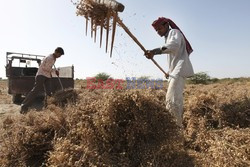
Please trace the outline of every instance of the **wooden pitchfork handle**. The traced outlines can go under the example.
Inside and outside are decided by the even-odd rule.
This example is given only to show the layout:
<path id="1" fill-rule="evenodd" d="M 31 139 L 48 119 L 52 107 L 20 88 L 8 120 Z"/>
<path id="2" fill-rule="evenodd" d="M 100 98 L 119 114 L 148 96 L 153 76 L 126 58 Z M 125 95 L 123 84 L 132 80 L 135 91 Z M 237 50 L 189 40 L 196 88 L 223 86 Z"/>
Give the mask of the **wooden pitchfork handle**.
<path id="1" fill-rule="evenodd" d="M 117 17 L 117 21 L 119 24 L 125 31 L 134 41 L 144 52 L 145 54 L 147 51 L 144 47 L 138 40 L 130 31 L 122 21 L 119 17 Z M 166 78 L 170 75 L 169 74 L 165 72 L 157 62 L 152 58 L 151 57 L 152 62 L 164 73 Z"/>
<path id="2" fill-rule="evenodd" d="M 60 78 L 58 74 L 57 76 L 58 80 L 60 84 L 62 90 L 63 92 L 64 88 Z M 56 66 L 54 65 L 55 70 L 56 68 Z"/>

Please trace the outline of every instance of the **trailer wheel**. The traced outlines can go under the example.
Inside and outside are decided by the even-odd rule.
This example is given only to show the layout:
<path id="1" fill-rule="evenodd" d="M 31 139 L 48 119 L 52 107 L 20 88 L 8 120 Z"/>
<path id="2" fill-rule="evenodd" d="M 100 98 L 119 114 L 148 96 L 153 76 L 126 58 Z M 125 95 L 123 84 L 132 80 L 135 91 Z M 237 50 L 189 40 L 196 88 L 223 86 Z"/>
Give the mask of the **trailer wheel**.
<path id="1" fill-rule="evenodd" d="M 15 94 L 12 96 L 12 100 L 14 104 L 21 104 L 23 100 L 22 97 L 22 95 L 20 94 Z"/>

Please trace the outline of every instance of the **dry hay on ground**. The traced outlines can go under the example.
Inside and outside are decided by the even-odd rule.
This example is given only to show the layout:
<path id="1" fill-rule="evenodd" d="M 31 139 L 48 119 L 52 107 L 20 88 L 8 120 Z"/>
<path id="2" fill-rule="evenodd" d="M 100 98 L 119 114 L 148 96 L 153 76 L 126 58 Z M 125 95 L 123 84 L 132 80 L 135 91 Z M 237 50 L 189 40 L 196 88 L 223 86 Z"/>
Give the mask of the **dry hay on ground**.
<path id="1" fill-rule="evenodd" d="M 52 104 L 43 112 L 32 112 L 19 118 L 8 118 L 3 125 L 3 133 L 5 140 L 1 151 L 0 162 L 8 165 L 5 166 L 17 166 L 31 163 L 35 160 L 40 160 L 50 166 L 111 166 L 115 164 L 118 166 L 161 166 L 166 163 L 178 165 L 192 163 L 191 159 L 185 152 L 182 145 L 180 144 L 183 139 L 179 133 L 178 129 L 173 122 L 172 118 L 158 99 L 153 91 L 149 90 L 145 91 L 137 91 L 133 90 L 125 91 L 84 91 L 79 94 L 80 99 L 77 104 L 62 109 Z M 175 161 L 178 159 L 184 159 L 187 161 Z M 11 137 L 11 141 L 6 139 Z"/>
<path id="2" fill-rule="evenodd" d="M 239 166 L 246 167 L 250 166 L 250 128 L 242 129 L 223 128 L 225 129 L 206 131 L 205 133 L 201 133 L 199 134 L 197 139 L 197 143 L 199 143 L 200 149 L 201 154 L 204 156 L 200 157 L 200 162 L 198 162 L 204 166 L 212 166 L 210 167 L 219 166 L 226 166 L 224 167 Z"/>
<path id="3" fill-rule="evenodd" d="M 53 148 L 52 141 L 57 134 L 59 138 L 66 133 L 66 129 L 64 128 L 65 122 L 62 112 L 57 108 L 55 108 L 55 112 L 46 112 L 46 114 L 43 112 L 30 112 L 26 115 L 20 115 L 17 117 L 7 117 L 4 121 L 1 127 L 1 133 L 0 162 L 1 166 L 7 166 L 11 167 L 16 166 L 38 166 L 45 162 L 47 152 Z"/>
<path id="4" fill-rule="evenodd" d="M 136 166 L 140 165 L 145 166 L 151 164 L 155 166 L 170 163 L 179 163 L 174 161 L 178 155 L 183 155 L 184 151 L 180 149 L 179 142 L 181 139 L 175 125 L 174 125 L 170 116 L 165 110 L 165 108 L 150 92 L 146 93 L 142 93 L 138 91 L 128 91 L 124 92 L 120 91 L 111 91 L 103 94 L 101 99 L 94 101 L 88 105 L 80 105 L 82 111 L 76 110 L 71 111 L 73 117 L 69 120 L 70 124 L 74 125 L 66 138 L 56 140 L 55 145 L 61 147 L 56 147 L 55 150 L 50 153 L 49 164 L 54 165 L 58 164 L 62 166 L 68 165 L 71 166 L 79 165 L 86 166 L 111 166 L 115 164 L 117 166 Z M 152 97 L 155 101 L 151 101 Z"/>
<path id="5" fill-rule="evenodd" d="M 34 160 L 39 159 L 48 166 L 155 166 L 224 166 L 228 167 L 235 166 L 249 166 L 250 162 L 249 151 L 250 145 L 249 112 L 250 86 L 250 82 L 245 83 L 238 83 L 203 85 L 188 85 L 185 91 L 185 101 L 184 128 L 185 145 L 182 145 L 180 132 L 173 123 L 170 115 L 166 112 L 164 102 L 165 92 L 161 90 L 123 90 L 117 91 L 109 90 L 81 90 L 77 92 L 78 96 L 78 101 L 74 104 L 69 104 L 63 109 L 55 104 L 50 104 L 46 110 L 37 113 L 33 112 L 29 113 L 25 116 L 21 116 L 17 118 L 7 118 L 1 128 L 2 140 L 1 138 L 0 162 L 6 166 L 15 166 L 30 163 Z"/>
<path id="6" fill-rule="evenodd" d="M 11 97 L 8 93 L 7 81 L 5 80 L 0 80 L 0 104 L 11 104 Z"/>
<path id="7" fill-rule="evenodd" d="M 186 98 L 184 120 L 185 132 L 186 148 L 194 150 L 193 154 L 196 160 L 196 164 L 200 166 L 225 166 L 229 167 L 234 166 L 249 166 L 250 162 L 249 150 L 250 142 L 250 92 L 250 85 L 248 81 L 247 83 L 212 84 L 212 85 L 191 86 L 187 88 L 185 93 L 188 98 Z"/>
<path id="8" fill-rule="evenodd" d="M 75 91 L 77 90 L 71 89 L 67 89 L 59 91 L 54 94 L 53 95 L 52 97 L 48 99 L 48 105 L 53 104 L 61 107 L 65 107 L 68 104 L 75 104 L 77 100 L 78 96 L 77 92 Z"/>
<path id="9" fill-rule="evenodd" d="M 227 127 L 234 128 L 250 128 L 250 91 L 246 91 L 250 86 L 248 83 L 239 85 L 237 84 L 217 84 L 206 86 L 202 86 L 200 87 L 196 86 L 194 90 L 189 88 L 186 90 L 186 94 L 190 94 L 188 98 L 186 99 L 185 108 L 184 120 L 186 140 L 192 145 L 196 140 L 197 134 L 202 133 L 209 130 L 220 129 Z M 197 145 L 193 147 L 199 150 Z"/>

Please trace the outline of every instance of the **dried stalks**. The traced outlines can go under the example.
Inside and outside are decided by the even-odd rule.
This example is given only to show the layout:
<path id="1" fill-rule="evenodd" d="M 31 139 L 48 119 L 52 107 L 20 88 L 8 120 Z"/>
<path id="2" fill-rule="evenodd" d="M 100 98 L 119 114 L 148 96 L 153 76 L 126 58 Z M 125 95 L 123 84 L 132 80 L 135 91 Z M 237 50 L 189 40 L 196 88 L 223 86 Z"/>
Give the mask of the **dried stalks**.
<path id="1" fill-rule="evenodd" d="M 236 166 L 250 166 L 250 149 L 249 105 L 250 93 L 246 90 L 250 90 L 250 82 L 246 83 L 215 84 L 203 86 L 188 85 L 185 91 L 184 140 L 181 132 L 173 122 L 172 118 L 165 109 L 164 100 L 165 92 L 161 90 L 90 90 L 85 89 L 77 91 L 78 99 L 75 104 L 68 103 L 63 109 L 57 104 L 50 104 L 47 109 L 41 112 L 30 112 L 25 115 L 20 115 L 16 117 L 8 117 L 1 126 L 0 130 L 1 134 L 0 143 L 0 162 L 1 166 L 38 166 L 44 164 L 44 166 L 154 166 L 185 166 L 189 167 L 196 166 L 223 166 L 227 167 Z"/>
<path id="2" fill-rule="evenodd" d="M 71 110 L 72 115 L 69 118 L 68 122 L 73 125 L 66 138 L 61 138 L 54 141 L 55 149 L 50 152 L 49 165 L 54 166 L 111 166 L 115 164 L 118 166 L 144 166 L 148 164 L 159 165 L 171 160 L 174 161 L 174 153 L 182 153 L 179 142 L 181 139 L 177 130 L 177 128 L 173 122 L 171 116 L 166 112 L 165 108 L 150 91 L 142 93 L 138 91 L 111 91 L 101 94 L 102 98 L 98 98 L 90 103 L 88 104 L 80 105 L 82 111 L 76 110 Z M 151 101 L 152 97 L 155 101 Z M 164 156 L 161 155 L 164 151 Z"/>
<path id="3" fill-rule="evenodd" d="M 250 140 L 250 111 L 250 94 L 249 90 L 250 86 L 250 82 L 243 83 L 239 83 L 234 83 L 215 84 L 204 86 L 191 86 L 187 88 L 185 94 L 189 96 L 186 100 L 186 111 L 184 117 L 185 133 L 186 147 L 189 149 L 194 150 L 193 155 L 196 160 L 196 164 L 200 166 L 224 166 L 228 167 L 235 166 L 249 166 L 250 160 L 249 152 Z"/>
<path id="4" fill-rule="evenodd" d="M 111 6 L 111 4 L 107 3 L 106 0 L 81 0 L 73 4 L 76 4 L 77 10 L 76 14 L 80 16 L 83 16 L 86 20 L 86 35 L 88 34 L 87 33 L 89 25 L 88 25 L 90 21 L 91 37 L 94 38 L 95 43 L 96 41 L 97 31 L 99 26 L 100 32 L 100 47 L 102 46 L 102 42 L 103 30 L 104 28 L 106 31 L 106 52 L 108 51 L 109 35 L 112 29 L 112 36 L 111 43 L 110 56 L 112 56 L 112 54 L 114 43 L 118 14 L 116 10 L 114 10 Z"/>
<path id="5" fill-rule="evenodd" d="M 77 92 L 75 91 L 77 90 L 71 89 L 64 89 L 66 90 L 59 91 L 55 93 L 52 97 L 48 99 L 48 104 L 53 104 L 59 106 L 64 107 L 68 104 L 75 104 L 77 100 L 78 96 Z"/>

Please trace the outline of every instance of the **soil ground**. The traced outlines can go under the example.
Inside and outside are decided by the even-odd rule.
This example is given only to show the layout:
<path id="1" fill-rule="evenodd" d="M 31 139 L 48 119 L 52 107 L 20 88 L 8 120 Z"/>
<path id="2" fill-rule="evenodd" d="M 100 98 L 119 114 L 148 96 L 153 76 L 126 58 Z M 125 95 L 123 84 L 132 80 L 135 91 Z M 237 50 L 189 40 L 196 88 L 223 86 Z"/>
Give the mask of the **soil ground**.
<path id="1" fill-rule="evenodd" d="M 0 122 L 5 118 L 8 116 L 19 114 L 20 114 L 20 104 L 14 104 L 12 101 L 12 96 L 8 94 L 7 80 L 1 80 L 0 83 Z M 43 104 L 43 99 L 41 98 L 37 98 L 34 103 L 31 107 L 31 109 L 33 109 L 38 110 L 38 111 L 42 109 L 44 105 Z"/>

